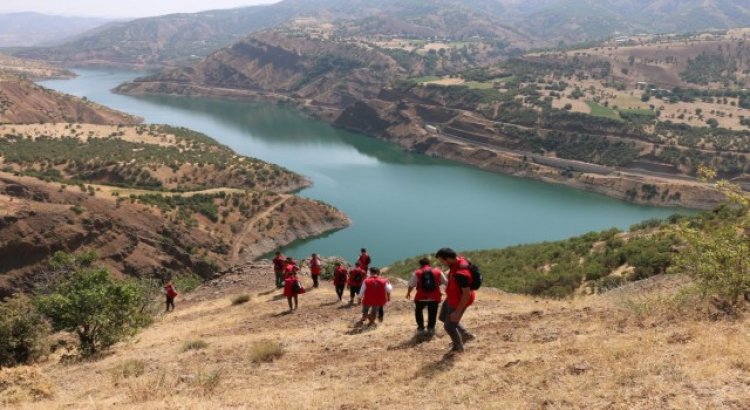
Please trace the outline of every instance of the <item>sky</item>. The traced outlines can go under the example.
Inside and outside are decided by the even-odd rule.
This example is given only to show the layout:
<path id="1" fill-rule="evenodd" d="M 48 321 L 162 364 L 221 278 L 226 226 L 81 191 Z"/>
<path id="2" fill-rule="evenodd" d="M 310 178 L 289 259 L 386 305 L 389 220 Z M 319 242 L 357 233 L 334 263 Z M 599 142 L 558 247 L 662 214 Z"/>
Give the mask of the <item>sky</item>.
<path id="1" fill-rule="evenodd" d="M 211 9 L 220 9 L 262 4 L 274 3 L 280 0 L 123 0 L 0 0 L 0 13 L 19 12 L 37 12 L 47 14 L 70 16 L 103 17 L 112 18 L 123 18 L 151 16 L 182 12 L 193 12 Z"/>

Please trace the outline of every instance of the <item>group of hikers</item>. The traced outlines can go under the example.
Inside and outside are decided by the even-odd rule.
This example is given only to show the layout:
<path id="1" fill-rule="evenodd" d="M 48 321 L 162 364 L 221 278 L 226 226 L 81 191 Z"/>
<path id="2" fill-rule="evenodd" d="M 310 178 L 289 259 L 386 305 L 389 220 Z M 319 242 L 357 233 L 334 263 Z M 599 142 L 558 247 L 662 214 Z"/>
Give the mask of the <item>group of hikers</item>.
<path id="1" fill-rule="evenodd" d="M 459 353 L 464 351 L 464 343 L 476 337 L 460 323 L 467 308 L 473 304 L 476 296 L 475 292 L 481 285 L 482 278 L 478 268 L 449 248 L 442 248 L 436 252 L 435 258 L 449 270 L 447 274 L 432 265 L 428 257 L 422 258 L 408 281 L 408 287 L 405 297 L 411 301 L 414 290 L 415 316 L 418 335 L 430 337 L 435 334 L 435 327 L 438 319 L 443 322 L 446 333 L 450 336 L 452 343 L 451 353 Z M 360 326 L 375 326 L 375 321 L 384 322 L 385 306 L 391 301 L 392 285 L 388 279 L 381 276 L 380 268 L 370 267 L 372 259 L 364 247 L 351 270 L 343 262 L 335 261 L 332 280 L 339 301 L 343 302 L 345 288 L 349 288 L 349 305 L 362 304 L 362 317 L 357 323 Z M 273 262 L 276 288 L 283 288 L 283 295 L 287 297 L 290 313 L 298 308 L 298 296 L 306 292 L 298 276 L 300 267 L 293 258 L 284 256 L 281 252 L 276 252 Z M 322 262 L 318 254 L 312 254 L 308 262 L 314 288 L 319 288 L 319 278 L 322 273 Z M 427 323 L 425 327 L 424 316 L 425 307 L 427 311 Z M 441 286 L 445 286 L 445 298 L 444 302 Z"/>

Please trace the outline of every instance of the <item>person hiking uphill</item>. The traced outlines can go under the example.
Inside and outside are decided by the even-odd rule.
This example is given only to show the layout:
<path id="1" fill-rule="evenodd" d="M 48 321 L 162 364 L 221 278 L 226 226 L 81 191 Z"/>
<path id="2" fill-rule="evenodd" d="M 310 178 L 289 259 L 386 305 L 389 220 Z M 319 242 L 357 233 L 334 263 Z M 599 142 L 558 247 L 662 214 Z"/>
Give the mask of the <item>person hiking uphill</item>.
<path id="1" fill-rule="evenodd" d="M 166 308 L 165 313 L 169 312 L 171 306 L 171 311 L 174 311 L 175 307 L 174 300 L 178 295 L 173 284 L 171 280 L 165 284 L 163 288 L 163 292 L 166 297 Z"/>
<path id="2" fill-rule="evenodd" d="M 343 294 L 347 283 L 348 269 L 340 262 L 336 262 L 334 271 L 333 276 L 333 283 L 335 287 L 336 293 L 340 302 L 342 301 Z"/>
<path id="3" fill-rule="evenodd" d="M 414 298 L 415 306 L 415 317 L 418 328 L 416 329 L 420 335 L 425 335 L 424 314 L 424 309 L 427 308 L 428 314 L 428 318 L 426 334 L 430 336 L 434 335 L 439 305 L 442 299 L 442 294 L 440 286 L 447 284 L 447 278 L 439 269 L 431 267 L 429 258 L 424 257 L 419 262 L 420 268 L 414 271 L 408 283 L 408 289 L 406 295 L 406 299 L 410 299 L 412 291 L 416 288 L 416 294 Z"/>
<path id="4" fill-rule="evenodd" d="M 313 253 L 309 263 L 311 275 L 313 282 L 313 287 L 318 289 L 319 285 L 319 277 L 321 274 L 322 267 L 322 263 L 320 259 L 317 254 Z"/>
<path id="5" fill-rule="evenodd" d="M 283 285 L 284 281 L 283 273 L 284 275 L 285 259 L 281 252 L 277 251 L 273 260 L 274 271 L 275 277 L 275 286 L 280 289 Z"/>
<path id="6" fill-rule="evenodd" d="M 283 293 L 287 298 L 290 313 L 298 308 L 298 295 L 305 293 L 305 290 L 300 281 L 297 277 L 296 271 L 292 271 L 284 280 L 284 289 Z"/>
<path id="7" fill-rule="evenodd" d="M 361 324 L 368 320 L 368 326 L 373 326 L 380 309 L 384 307 L 390 300 L 390 295 L 392 290 L 392 286 L 387 279 L 381 277 L 379 268 L 370 268 L 370 276 L 363 283 L 360 292 L 360 296 L 362 300 L 362 317 L 359 323 Z"/>
<path id="8" fill-rule="evenodd" d="M 358 264 L 361 269 L 366 273 L 368 272 L 369 266 L 371 263 L 371 259 L 365 248 L 362 248 L 361 251 L 360 255 L 357 261 Z"/>
<path id="9" fill-rule="evenodd" d="M 475 299 L 475 293 L 472 289 L 472 276 L 471 265 L 465 258 L 457 256 L 456 252 L 449 248 L 442 248 L 435 255 L 440 262 L 449 268 L 448 279 L 446 290 L 446 299 L 441 308 L 439 317 L 452 341 L 452 348 L 450 353 L 460 353 L 464 351 L 464 343 L 476 337 L 460 324 L 467 308 L 472 305 Z"/>
<path id="10" fill-rule="evenodd" d="M 361 287 L 364 281 L 366 276 L 366 272 L 359 265 L 359 263 L 357 263 L 354 268 L 349 271 L 348 279 L 347 284 L 350 290 L 350 300 L 349 305 L 354 305 L 354 298 L 360 294 Z"/>

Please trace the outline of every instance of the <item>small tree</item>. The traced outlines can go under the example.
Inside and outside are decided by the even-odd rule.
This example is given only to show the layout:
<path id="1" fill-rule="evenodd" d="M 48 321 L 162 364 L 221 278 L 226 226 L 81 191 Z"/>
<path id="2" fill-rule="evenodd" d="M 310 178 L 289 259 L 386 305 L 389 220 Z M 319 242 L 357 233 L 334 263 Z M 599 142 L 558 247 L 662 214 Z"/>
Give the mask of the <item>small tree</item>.
<path id="1" fill-rule="evenodd" d="M 40 310 L 51 319 L 55 329 L 75 332 L 79 339 L 80 350 L 83 356 L 89 356 L 110 346 L 128 336 L 132 335 L 141 327 L 148 323 L 150 317 L 142 309 L 146 302 L 139 286 L 133 280 L 117 280 L 106 269 L 100 268 L 78 270 L 59 286 L 55 292 L 47 296 L 41 296 L 36 300 Z"/>
<path id="2" fill-rule="evenodd" d="M 732 211 L 731 216 L 723 217 L 714 224 L 706 223 L 698 226 L 687 223 L 680 225 L 677 231 L 685 245 L 676 258 L 674 267 L 677 271 L 690 274 L 696 281 L 702 294 L 718 298 L 722 305 L 733 307 L 740 302 L 743 295 L 746 299 L 750 293 L 750 234 L 750 224 L 748 220 L 748 210 L 750 204 L 739 186 L 720 181 L 717 185 L 720 190 L 729 200 L 728 208 Z M 715 172 L 702 169 L 698 171 L 707 179 L 715 177 Z"/>
<path id="3" fill-rule="evenodd" d="M 47 338 L 50 331 L 49 323 L 45 319 L 36 309 L 29 299 L 23 295 L 16 295 L 0 303 L 0 366 L 11 366 L 29 363 L 34 361 L 47 353 L 49 348 Z"/>

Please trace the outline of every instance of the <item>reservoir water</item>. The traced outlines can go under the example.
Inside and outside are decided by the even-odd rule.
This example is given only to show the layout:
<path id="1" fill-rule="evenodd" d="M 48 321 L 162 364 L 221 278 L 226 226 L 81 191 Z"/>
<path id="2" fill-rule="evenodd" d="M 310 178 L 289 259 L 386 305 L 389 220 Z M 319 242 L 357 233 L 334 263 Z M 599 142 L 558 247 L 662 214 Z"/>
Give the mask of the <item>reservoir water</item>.
<path id="1" fill-rule="evenodd" d="M 214 100 L 201 98 L 156 97 L 133 97 L 114 94 L 110 90 L 119 84 L 139 76 L 144 73 L 101 70 L 76 70 L 78 77 L 72 80 L 56 80 L 41 82 L 44 86 L 91 100 L 144 118 L 146 122 L 184 126 L 204 133 L 242 154 L 278 164 L 310 178 L 314 185 L 299 195 L 327 202 L 347 213 L 353 221 L 352 226 L 324 237 L 293 244 L 283 251 L 295 257 L 309 256 L 312 252 L 356 258 L 360 247 L 368 247 L 375 265 L 385 265 L 397 260 L 449 246 L 462 250 L 496 248 L 517 244 L 562 239 L 591 231 L 614 227 L 625 229 L 632 224 L 646 219 L 666 217 L 677 210 L 640 206 L 561 186 L 495 174 L 437 159 L 403 152 L 400 147 L 362 135 L 341 130 L 292 110 L 272 104 Z"/>

